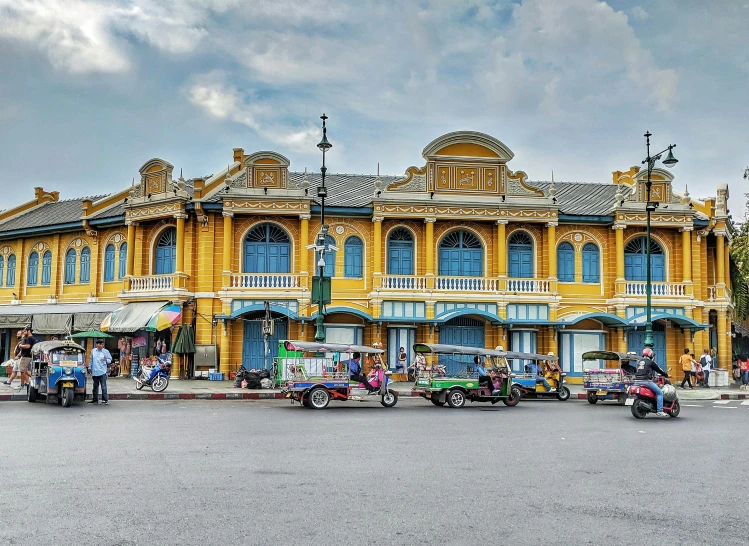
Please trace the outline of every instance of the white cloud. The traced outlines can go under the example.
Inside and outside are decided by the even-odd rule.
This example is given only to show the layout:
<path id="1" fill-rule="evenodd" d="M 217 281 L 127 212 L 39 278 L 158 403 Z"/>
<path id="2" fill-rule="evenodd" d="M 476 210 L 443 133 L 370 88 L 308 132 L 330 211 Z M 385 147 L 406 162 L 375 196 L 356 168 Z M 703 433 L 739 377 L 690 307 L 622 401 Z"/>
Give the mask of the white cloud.
<path id="1" fill-rule="evenodd" d="M 649 13 L 645 9 L 640 6 L 636 6 L 630 10 L 632 17 L 638 20 L 645 20 L 649 18 Z"/>

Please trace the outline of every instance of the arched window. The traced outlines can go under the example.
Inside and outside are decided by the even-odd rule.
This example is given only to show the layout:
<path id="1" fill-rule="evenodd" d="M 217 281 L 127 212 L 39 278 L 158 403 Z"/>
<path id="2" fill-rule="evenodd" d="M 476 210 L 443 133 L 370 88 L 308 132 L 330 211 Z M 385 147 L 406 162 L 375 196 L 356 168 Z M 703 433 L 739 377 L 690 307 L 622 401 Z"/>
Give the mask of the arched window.
<path id="1" fill-rule="evenodd" d="M 397 228 L 391 232 L 388 238 L 388 244 L 387 248 L 388 252 L 388 274 L 397 275 L 414 275 L 414 242 L 411 232 L 404 228 Z"/>
<path id="2" fill-rule="evenodd" d="M 509 277 L 514 278 L 533 278 L 533 242 L 530 236 L 526 232 L 520 231 L 516 231 L 510 237 L 508 246 L 509 258 Z"/>
<path id="3" fill-rule="evenodd" d="M 51 275 L 52 255 L 51 251 L 48 250 L 43 254 L 42 261 L 41 286 L 42 285 L 46 286 L 50 285 L 51 279 Z"/>
<path id="4" fill-rule="evenodd" d="M 575 259 L 573 246 L 568 242 L 562 242 L 557 249 L 558 275 L 558 280 L 561 282 L 575 282 Z"/>
<path id="5" fill-rule="evenodd" d="M 483 276 L 483 248 L 480 240 L 472 233 L 462 230 L 458 230 L 450 233 L 443 238 L 439 247 L 439 275 L 452 276 Z"/>
<path id="6" fill-rule="evenodd" d="M 278 226 L 271 224 L 261 224 L 253 228 L 245 238 L 244 245 L 243 270 L 247 273 L 290 273 L 290 266 L 291 244 L 288 234 Z"/>
<path id="7" fill-rule="evenodd" d="M 15 285 L 16 258 L 13 254 L 8 257 L 7 269 L 6 284 L 7 287 L 11 287 Z"/>
<path id="8" fill-rule="evenodd" d="M 108 244 L 105 250 L 104 263 L 104 282 L 109 282 L 114 281 L 115 250 L 114 244 Z"/>
<path id="9" fill-rule="evenodd" d="M 118 280 L 122 279 L 126 276 L 127 254 L 127 242 L 121 244 L 119 251 L 119 261 Z"/>
<path id="10" fill-rule="evenodd" d="M 637 237 L 629 242 L 624 249 L 625 259 L 625 280 L 644 281 L 647 279 L 647 254 L 646 237 Z M 651 281 L 661 281 L 665 281 L 665 263 L 663 250 L 655 240 L 651 239 L 650 247 L 651 259 Z"/>
<path id="11" fill-rule="evenodd" d="M 155 251 L 155 274 L 173 274 L 176 268 L 176 228 L 172 227 L 164 231 L 159 238 Z"/>
<path id="12" fill-rule="evenodd" d="M 65 284 L 75 284 L 76 266 L 76 262 L 77 258 L 76 251 L 72 248 L 67 251 L 66 255 L 65 264 Z"/>
<path id="13" fill-rule="evenodd" d="M 80 284 L 88 284 L 90 281 L 90 251 L 89 247 L 85 247 L 81 252 L 80 272 L 79 279 Z"/>
<path id="14" fill-rule="evenodd" d="M 28 270 L 27 286 L 36 286 L 38 281 L 38 271 L 39 259 L 38 254 L 35 250 L 29 257 Z"/>
<path id="15" fill-rule="evenodd" d="M 599 264 L 599 250 L 597 245 L 589 242 L 584 245 L 582 253 L 583 263 L 583 283 L 600 283 Z"/>
<path id="16" fill-rule="evenodd" d="M 328 277 L 335 277 L 335 269 L 336 257 L 337 251 L 331 250 L 326 250 L 324 257 L 325 265 L 324 271 L 324 275 Z M 325 243 L 326 249 L 330 248 L 331 245 L 336 246 L 336 242 L 334 238 L 330 235 L 326 235 L 325 239 Z"/>
<path id="17" fill-rule="evenodd" d="M 344 276 L 352 278 L 362 278 L 362 254 L 363 244 L 361 239 L 355 236 L 351 236 L 346 239 L 344 246 Z"/>
<path id="18" fill-rule="evenodd" d="M 3 256 L 0 256 L 0 288 L 3 284 L 3 282 L 4 266 L 5 264 Z"/>

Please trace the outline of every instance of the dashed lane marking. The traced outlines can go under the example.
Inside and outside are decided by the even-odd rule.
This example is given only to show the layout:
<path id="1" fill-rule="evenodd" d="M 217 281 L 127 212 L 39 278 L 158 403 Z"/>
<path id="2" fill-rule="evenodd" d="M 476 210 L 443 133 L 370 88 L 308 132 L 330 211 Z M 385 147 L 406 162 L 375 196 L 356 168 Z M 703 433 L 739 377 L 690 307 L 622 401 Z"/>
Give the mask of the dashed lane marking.
<path id="1" fill-rule="evenodd" d="M 737 407 L 725 406 L 712 406 L 716 409 L 738 409 Z"/>
<path id="2" fill-rule="evenodd" d="M 704 405 L 698 404 L 682 404 L 683 407 L 704 407 Z"/>
<path id="3" fill-rule="evenodd" d="M 741 405 L 744 405 L 749 406 L 749 400 L 748 400 L 741 402 Z"/>
<path id="4" fill-rule="evenodd" d="M 718 400 L 713 402 L 715 403 L 713 404 L 719 404 L 724 405 L 729 404 L 733 401 L 729 400 Z"/>

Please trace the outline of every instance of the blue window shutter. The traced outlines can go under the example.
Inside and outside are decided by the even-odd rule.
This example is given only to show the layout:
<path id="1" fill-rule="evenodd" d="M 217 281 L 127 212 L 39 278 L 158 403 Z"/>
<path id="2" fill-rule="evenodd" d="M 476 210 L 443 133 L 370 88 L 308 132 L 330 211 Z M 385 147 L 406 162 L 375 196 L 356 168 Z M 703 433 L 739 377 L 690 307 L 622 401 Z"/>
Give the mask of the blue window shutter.
<path id="1" fill-rule="evenodd" d="M 6 285 L 8 287 L 13 287 L 15 284 L 15 277 L 16 259 L 15 255 L 10 255 L 8 258 Z"/>
<path id="2" fill-rule="evenodd" d="M 557 249 L 558 275 L 559 282 L 575 282 L 574 261 L 574 249 L 571 244 L 567 242 L 562 242 Z"/>
<path id="3" fill-rule="evenodd" d="M 168 228 L 160 237 L 156 247 L 155 274 L 170 274 L 174 273 L 176 266 L 176 228 Z"/>
<path id="4" fill-rule="evenodd" d="M 120 247 L 119 254 L 119 263 L 118 280 L 122 279 L 126 276 L 127 258 L 127 243 L 122 243 Z"/>
<path id="5" fill-rule="evenodd" d="M 2 256 L 0 256 L 0 288 L 3 284 L 4 264 L 4 257 Z"/>
<path id="6" fill-rule="evenodd" d="M 336 252 L 332 250 L 326 250 L 324 257 L 325 262 L 324 275 L 330 277 L 335 277 L 335 272 Z M 325 242 L 326 248 L 330 245 L 336 246 L 335 241 L 332 236 L 328 235 L 325 238 Z"/>
<path id="7" fill-rule="evenodd" d="M 50 285 L 51 279 L 52 254 L 49 250 L 44 253 L 42 260 L 42 269 L 41 284 L 45 286 Z"/>
<path id="8" fill-rule="evenodd" d="M 651 280 L 654 282 L 661 282 L 665 281 L 665 276 L 664 255 L 660 254 L 651 254 Z"/>
<path id="9" fill-rule="evenodd" d="M 439 252 L 439 274 L 450 276 L 483 276 L 483 247 L 479 239 L 472 233 L 462 230 L 458 230 L 450 233 L 444 237 L 440 243 Z"/>
<path id="10" fill-rule="evenodd" d="M 599 266 L 599 249 L 594 243 L 586 243 L 583 248 L 583 283 L 600 283 Z"/>
<path id="11" fill-rule="evenodd" d="M 65 284 L 75 284 L 76 264 L 77 256 L 74 249 L 69 249 L 66 254 L 65 267 Z"/>
<path id="12" fill-rule="evenodd" d="M 88 284 L 90 281 L 90 249 L 86 246 L 81 253 L 80 275 L 79 282 L 82 284 Z"/>
<path id="13" fill-rule="evenodd" d="M 244 240 L 243 267 L 243 273 L 289 273 L 291 269 L 291 244 L 287 233 L 279 227 L 272 224 L 260 224 L 251 229 Z"/>
<path id="14" fill-rule="evenodd" d="M 39 262 L 38 254 L 35 250 L 29 257 L 28 270 L 27 286 L 36 286 L 38 281 L 38 260 Z"/>
<path id="15" fill-rule="evenodd" d="M 388 237 L 387 252 L 387 270 L 388 274 L 399 275 L 414 275 L 414 264 L 413 260 L 414 250 L 414 243 L 413 238 L 410 232 L 404 228 L 397 228 L 391 232 Z"/>
<path id="16" fill-rule="evenodd" d="M 358 237 L 352 236 L 347 239 L 344 245 L 344 276 L 351 278 L 362 278 L 362 241 Z"/>
<path id="17" fill-rule="evenodd" d="M 105 250 L 104 279 L 104 282 L 110 282 L 114 281 L 115 248 L 113 244 L 108 244 Z"/>

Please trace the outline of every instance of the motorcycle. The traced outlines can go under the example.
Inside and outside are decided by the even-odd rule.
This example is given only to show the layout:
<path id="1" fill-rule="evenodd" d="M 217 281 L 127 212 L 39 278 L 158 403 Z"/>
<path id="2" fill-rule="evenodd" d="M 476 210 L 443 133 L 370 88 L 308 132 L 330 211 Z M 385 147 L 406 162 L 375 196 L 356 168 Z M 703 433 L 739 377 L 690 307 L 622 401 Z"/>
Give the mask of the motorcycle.
<path id="1" fill-rule="evenodd" d="M 649 413 L 657 413 L 657 405 L 656 394 L 644 384 L 636 384 L 629 387 L 628 393 L 629 395 L 624 405 L 631 406 L 631 412 L 634 417 L 638 419 L 643 419 Z M 680 405 L 675 387 L 667 380 L 667 376 L 658 376 L 653 381 L 663 391 L 663 411 L 673 418 L 677 417 L 680 412 Z"/>
<path id="2" fill-rule="evenodd" d="M 157 361 L 156 366 L 150 367 L 142 364 L 135 379 L 137 390 L 141 390 L 146 386 L 150 386 L 154 392 L 163 392 L 168 386 L 171 367 L 171 362 L 165 360 L 160 357 L 156 357 Z"/>

